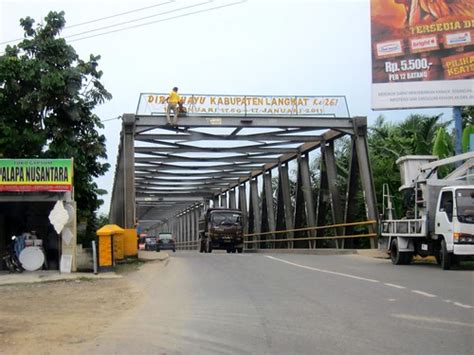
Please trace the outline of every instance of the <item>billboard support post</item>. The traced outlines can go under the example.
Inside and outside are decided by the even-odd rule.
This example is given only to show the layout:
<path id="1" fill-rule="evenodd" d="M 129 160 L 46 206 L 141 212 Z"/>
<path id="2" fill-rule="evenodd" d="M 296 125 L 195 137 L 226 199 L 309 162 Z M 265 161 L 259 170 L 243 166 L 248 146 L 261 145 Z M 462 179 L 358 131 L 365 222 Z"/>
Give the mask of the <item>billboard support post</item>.
<path id="1" fill-rule="evenodd" d="M 461 108 L 462 107 L 456 106 L 454 107 L 453 108 L 453 117 L 455 125 L 455 151 L 456 155 L 461 154 L 462 152 L 462 121 Z"/>

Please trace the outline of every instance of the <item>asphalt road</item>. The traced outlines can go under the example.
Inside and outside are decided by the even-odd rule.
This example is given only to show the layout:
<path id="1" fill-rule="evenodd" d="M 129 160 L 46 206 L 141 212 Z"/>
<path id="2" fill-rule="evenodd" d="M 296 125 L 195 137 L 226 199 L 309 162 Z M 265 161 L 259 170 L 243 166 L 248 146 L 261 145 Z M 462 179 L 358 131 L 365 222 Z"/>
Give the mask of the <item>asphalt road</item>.
<path id="1" fill-rule="evenodd" d="M 144 269 L 130 276 L 143 289 L 145 296 L 141 305 L 79 351 L 84 353 L 173 354 L 469 354 L 474 353 L 474 270 L 441 271 L 436 265 L 393 266 L 388 260 L 349 255 L 343 256 L 240 254 L 177 252 L 167 262 L 147 264 Z"/>

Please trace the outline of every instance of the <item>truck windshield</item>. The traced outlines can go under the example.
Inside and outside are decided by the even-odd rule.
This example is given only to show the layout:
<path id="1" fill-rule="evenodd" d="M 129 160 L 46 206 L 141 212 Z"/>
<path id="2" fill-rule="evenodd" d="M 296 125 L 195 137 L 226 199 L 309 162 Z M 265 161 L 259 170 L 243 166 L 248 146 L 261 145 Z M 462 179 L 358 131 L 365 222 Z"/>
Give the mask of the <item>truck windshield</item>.
<path id="1" fill-rule="evenodd" d="M 457 216 L 459 221 L 463 223 L 474 223 L 474 189 L 457 189 L 456 192 Z"/>
<path id="2" fill-rule="evenodd" d="M 211 219 L 212 224 L 215 225 L 231 225 L 240 224 L 241 219 L 241 215 L 237 213 L 227 213 L 219 212 L 217 213 L 213 213 Z"/>

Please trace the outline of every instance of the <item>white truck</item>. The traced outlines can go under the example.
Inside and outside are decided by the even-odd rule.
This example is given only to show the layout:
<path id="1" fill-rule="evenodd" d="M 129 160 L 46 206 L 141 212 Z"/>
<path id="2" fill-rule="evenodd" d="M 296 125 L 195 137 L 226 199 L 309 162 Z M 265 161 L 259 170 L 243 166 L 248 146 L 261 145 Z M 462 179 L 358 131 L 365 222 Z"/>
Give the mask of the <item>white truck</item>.
<path id="1" fill-rule="evenodd" d="M 381 219 L 380 228 L 379 248 L 386 250 L 390 255 L 393 264 L 397 265 L 410 263 L 414 255 L 427 256 L 434 256 L 444 271 L 464 259 L 473 259 L 474 252 L 474 151 L 449 158 L 439 160 L 434 156 L 405 156 L 397 160 L 400 169 L 402 185 L 399 189 L 403 194 L 408 213 L 401 219 L 394 219 L 391 199 L 388 191 L 384 189 L 384 219 Z M 448 164 L 463 163 L 442 180 L 437 178 L 437 169 Z"/>

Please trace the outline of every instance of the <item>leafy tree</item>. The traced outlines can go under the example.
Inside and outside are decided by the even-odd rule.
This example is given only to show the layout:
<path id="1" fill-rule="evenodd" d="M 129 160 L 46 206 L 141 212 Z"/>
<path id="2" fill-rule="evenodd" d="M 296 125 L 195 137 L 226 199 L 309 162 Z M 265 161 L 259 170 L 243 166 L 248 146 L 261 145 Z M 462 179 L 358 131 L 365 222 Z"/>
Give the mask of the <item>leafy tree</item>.
<path id="1" fill-rule="evenodd" d="M 470 125 L 474 125 L 474 106 L 464 106 L 466 107 L 462 107 L 461 112 L 462 120 L 462 124 L 463 130 L 466 126 Z"/>
<path id="2" fill-rule="evenodd" d="M 435 116 L 428 116 L 415 114 L 417 115 L 411 115 L 404 121 L 398 125 L 398 130 L 397 134 L 404 146 L 404 150 L 407 154 L 424 155 L 428 155 L 432 154 L 433 144 L 436 135 L 439 128 L 447 128 L 452 121 L 441 122 L 442 114 Z"/>
<path id="3" fill-rule="evenodd" d="M 454 138 L 447 133 L 447 128 L 451 121 L 441 122 L 441 115 L 434 116 L 414 115 L 410 115 L 405 120 L 398 124 L 386 123 L 383 117 L 379 117 L 374 125 L 370 130 L 368 139 L 375 186 L 379 204 L 379 211 L 383 213 L 381 204 L 382 200 L 382 187 L 385 183 L 389 185 L 389 189 L 393 197 L 395 208 L 395 213 L 397 217 L 401 217 L 403 213 L 401 201 L 396 193 L 401 183 L 399 169 L 395 161 L 402 156 L 407 155 L 437 155 L 441 157 L 448 157 L 454 153 Z M 441 172 L 441 175 L 446 174 L 448 170 Z"/>
<path id="4" fill-rule="evenodd" d="M 462 118 L 463 135 L 462 136 L 462 148 L 463 152 L 465 152 L 469 151 L 469 140 L 471 135 L 474 135 L 474 106 L 467 106 L 463 107 L 461 112 Z"/>
<path id="5" fill-rule="evenodd" d="M 464 128 L 463 132 L 462 141 L 462 146 L 463 152 L 468 152 L 470 148 L 470 144 L 471 136 L 474 135 L 474 124 L 469 124 Z"/>
<path id="6" fill-rule="evenodd" d="M 97 128 L 103 128 L 99 117 L 92 112 L 96 106 L 112 98 L 100 81 L 103 72 L 97 69 L 100 56 L 91 55 L 87 61 L 80 59 L 72 46 L 68 45 L 60 33 L 65 25 L 64 12 L 50 12 L 46 17 L 43 25 L 35 25 L 35 21 L 29 17 L 20 20 L 25 39 L 17 45 L 6 47 L 4 55 L 0 57 L 0 156 L 11 158 L 74 158 L 74 188 L 78 209 L 78 218 L 90 220 L 102 202 L 98 196 L 103 193 L 97 186 L 93 179 L 104 174 L 110 166 L 98 160 L 106 158 L 105 137 L 97 132 Z"/>

